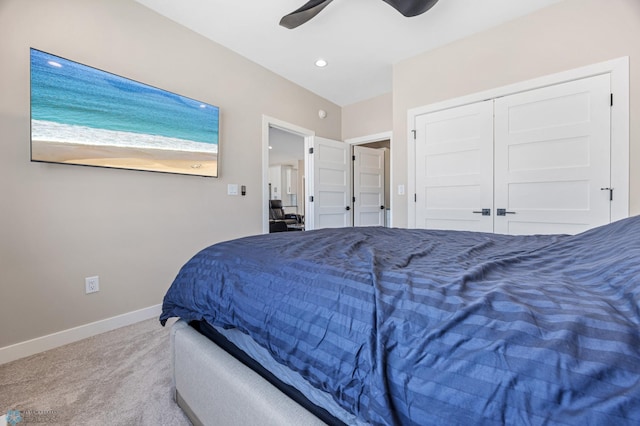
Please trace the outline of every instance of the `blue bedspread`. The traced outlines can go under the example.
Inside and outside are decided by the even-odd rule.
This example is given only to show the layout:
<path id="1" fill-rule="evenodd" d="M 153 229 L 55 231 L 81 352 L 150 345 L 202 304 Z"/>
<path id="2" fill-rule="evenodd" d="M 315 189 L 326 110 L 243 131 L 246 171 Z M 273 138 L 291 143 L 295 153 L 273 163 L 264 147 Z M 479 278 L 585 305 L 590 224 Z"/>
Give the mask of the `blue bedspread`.
<path id="1" fill-rule="evenodd" d="M 262 235 L 221 243 L 202 250 L 183 267 L 165 296 L 161 321 L 175 316 L 188 320 L 205 320 L 213 325 L 243 330 L 271 352 L 274 358 L 302 374 L 313 385 L 330 393 L 340 406 L 372 424 L 460 425 L 503 424 L 640 425 L 640 217 L 634 217 L 574 236 L 509 236 L 479 233 L 376 228 L 332 229 Z"/>

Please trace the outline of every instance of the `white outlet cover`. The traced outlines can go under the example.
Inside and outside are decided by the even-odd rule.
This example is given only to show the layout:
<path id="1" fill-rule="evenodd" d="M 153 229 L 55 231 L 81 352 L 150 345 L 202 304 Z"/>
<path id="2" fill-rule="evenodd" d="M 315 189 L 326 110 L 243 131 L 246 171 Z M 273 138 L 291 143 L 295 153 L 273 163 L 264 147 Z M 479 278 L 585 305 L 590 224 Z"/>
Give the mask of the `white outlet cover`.
<path id="1" fill-rule="evenodd" d="M 99 291 L 99 278 L 98 276 L 94 276 L 92 277 L 86 277 L 85 280 L 85 288 L 86 294 L 94 293 Z"/>

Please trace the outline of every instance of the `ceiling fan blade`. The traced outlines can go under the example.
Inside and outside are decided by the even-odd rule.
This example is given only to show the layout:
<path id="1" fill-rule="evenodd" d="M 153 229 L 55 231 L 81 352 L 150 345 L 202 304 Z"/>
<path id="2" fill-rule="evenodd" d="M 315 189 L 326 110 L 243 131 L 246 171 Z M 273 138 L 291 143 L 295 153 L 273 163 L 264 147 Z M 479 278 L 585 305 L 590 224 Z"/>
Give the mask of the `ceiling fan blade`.
<path id="1" fill-rule="evenodd" d="M 382 0 L 384 1 L 393 7 L 406 17 L 411 17 L 419 15 L 427 11 L 436 4 L 438 0 Z"/>
<path id="2" fill-rule="evenodd" d="M 334 0 L 312 0 L 293 12 L 282 17 L 279 24 L 285 28 L 292 29 L 297 27 L 305 23 L 311 19 L 324 9 L 327 5 Z"/>

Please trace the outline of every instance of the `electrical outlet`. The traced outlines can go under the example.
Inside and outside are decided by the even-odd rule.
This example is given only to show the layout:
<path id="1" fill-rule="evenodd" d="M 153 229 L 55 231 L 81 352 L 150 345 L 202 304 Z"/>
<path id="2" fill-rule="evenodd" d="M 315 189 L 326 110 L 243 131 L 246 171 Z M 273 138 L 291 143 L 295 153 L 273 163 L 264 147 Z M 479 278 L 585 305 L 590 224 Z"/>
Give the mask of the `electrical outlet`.
<path id="1" fill-rule="evenodd" d="M 94 276 L 92 277 L 86 277 L 85 280 L 85 286 L 86 294 L 94 293 L 99 291 L 99 278 L 98 276 Z"/>

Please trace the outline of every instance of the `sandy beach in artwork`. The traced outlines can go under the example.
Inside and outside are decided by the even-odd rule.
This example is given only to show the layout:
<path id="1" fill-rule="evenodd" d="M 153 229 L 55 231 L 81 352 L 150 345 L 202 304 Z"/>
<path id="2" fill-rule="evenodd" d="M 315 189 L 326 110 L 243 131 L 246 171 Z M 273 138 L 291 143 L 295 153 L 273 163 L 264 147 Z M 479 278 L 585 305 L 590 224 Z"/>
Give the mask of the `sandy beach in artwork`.
<path id="1" fill-rule="evenodd" d="M 75 126 L 32 120 L 33 135 L 31 153 L 33 161 L 50 162 L 141 170 L 207 176 L 217 176 L 217 149 L 206 144 L 176 139 Z"/>
<path id="2" fill-rule="evenodd" d="M 112 146 L 103 146 L 33 140 L 32 145 L 32 161 L 53 162 L 142 170 L 151 171 L 188 174 L 206 176 L 215 176 L 217 156 L 212 160 L 212 154 L 186 151 L 173 151 L 165 149 L 136 148 Z"/>

